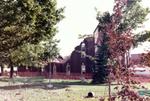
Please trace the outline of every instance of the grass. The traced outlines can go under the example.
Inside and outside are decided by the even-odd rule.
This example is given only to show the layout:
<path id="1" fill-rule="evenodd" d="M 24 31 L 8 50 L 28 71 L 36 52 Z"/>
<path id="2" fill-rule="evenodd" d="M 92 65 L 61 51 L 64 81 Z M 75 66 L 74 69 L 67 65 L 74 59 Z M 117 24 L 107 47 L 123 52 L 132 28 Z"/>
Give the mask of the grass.
<path id="1" fill-rule="evenodd" d="M 34 78 L 16 78 L 13 80 L 12 80 L 5 78 L 1 78 L 0 81 L 0 101 L 5 101 L 6 98 L 7 100 L 8 101 L 98 101 L 100 95 L 101 96 L 106 95 L 107 97 L 107 93 L 108 87 L 105 85 L 91 85 L 89 82 L 91 81 L 86 82 L 82 82 L 79 80 L 51 80 L 52 85 L 53 83 L 53 88 L 49 89 L 46 85 L 48 84 L 48 79 L 45 79 L 41 77 L 38 77 Z M 91 91 L 95 93 L 95 97 L 93 98 L 85 98 L 86 95 L 87 97 L 87 93 Z M 113 85 L 112 88 L 115 87 L 115 85 Z M 150 84 L 147 85 L 150 86 Z"/>

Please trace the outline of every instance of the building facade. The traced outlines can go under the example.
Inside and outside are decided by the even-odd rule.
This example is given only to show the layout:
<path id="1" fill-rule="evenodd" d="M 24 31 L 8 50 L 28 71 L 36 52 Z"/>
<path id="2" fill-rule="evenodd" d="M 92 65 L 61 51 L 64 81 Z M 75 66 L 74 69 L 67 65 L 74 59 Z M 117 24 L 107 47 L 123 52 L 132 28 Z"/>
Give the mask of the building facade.
<path id="1" fill-rule="evenodd" d="M 93 37 L 89 37 L 87 38 L 86 38 L 81 42 L 79 46 L 75 47 L 74 51 L 72 52 L 70 58 L 70 59 L 66 62 L 70 64 L 70 72 L 73 73 L 82 73 L 83 70 L 85 74 L 86 73 L 92 73 L 92 69 L 94 65 L 94 61 L 91 59 L 93 58 L 95 53 L 94 50 L 94 39 Z"/>

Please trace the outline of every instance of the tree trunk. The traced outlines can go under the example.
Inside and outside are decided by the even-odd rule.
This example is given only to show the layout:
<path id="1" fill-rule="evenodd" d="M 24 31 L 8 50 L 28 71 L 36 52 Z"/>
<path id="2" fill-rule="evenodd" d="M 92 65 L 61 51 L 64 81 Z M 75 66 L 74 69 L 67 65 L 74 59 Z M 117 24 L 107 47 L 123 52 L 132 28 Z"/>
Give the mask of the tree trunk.
<path id="1" fill-rule="evenodd" d="M 10 78 L 13 78 L 14 68 L 11 62 L 10 64 Z"/>
<path id="2" fill-rule="evenodd" d="M 108 89 L 109 97 L 109 101 L 111 101 L 111 84 L 110 77 L 108 77 Z"/>
<path id="3" fill-rule="evenodd" d="M 1 65 L 1 76 L 2 76 L 4 72 L 3 68 L 4 69 L 3 65 Z"/>
<path id="4" fill-rule="evenodd" d="M 49 64 L 49 83 L 51 83 L 51 61 Z"/>

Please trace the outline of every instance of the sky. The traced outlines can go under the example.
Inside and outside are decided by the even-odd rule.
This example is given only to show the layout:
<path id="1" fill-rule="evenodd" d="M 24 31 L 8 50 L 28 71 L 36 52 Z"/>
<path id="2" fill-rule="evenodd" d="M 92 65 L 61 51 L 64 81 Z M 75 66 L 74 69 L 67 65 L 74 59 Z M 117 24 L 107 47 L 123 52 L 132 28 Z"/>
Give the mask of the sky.
<path id="1" fill-rule="evenodd" d="M 60 42 L 58 45 L 58 46 L 60 49 L 60 54 L 63 56 L 67 56 L 71 54 L 71 53 L 77 45 L 81 44 L 79 43 L 84 39 L 80 39 L 78 38 L 79 34 L 83 34 L 81 35 L 88 34 L 93 34 L 93 32 L 98 23 L 98 22 L 96 19 L 96 13 L 95 7 L 98 11 L 103 12 L 107 11 L 112 12 L 113 7 L 114 3 L 113 4 L 114 0 L 57 0 L 58 8 L 63 7 L 65 7 L 65 13 L 64 11 L 65 18 L 57 25 L 58 29 L 59 32 L 57 33 L 56 38 L 60 40 Z M 131 52 L 138 53 L 142 52 L 147 49 L 143 48 L 144 47 L 150 46 L 149 42 L 141 46 L 139 46 L 140 48 L 135 49 Z M 150 0 L 143 0 L 142 4 L 146 7 L 150 7 Z M 147 25 L 150 23 L 150 20 L 148 20 L 145 24 L 142 29 L 150 29 L 150 26 Z M 150 18 L 150 15 L 147 17 Z"/>

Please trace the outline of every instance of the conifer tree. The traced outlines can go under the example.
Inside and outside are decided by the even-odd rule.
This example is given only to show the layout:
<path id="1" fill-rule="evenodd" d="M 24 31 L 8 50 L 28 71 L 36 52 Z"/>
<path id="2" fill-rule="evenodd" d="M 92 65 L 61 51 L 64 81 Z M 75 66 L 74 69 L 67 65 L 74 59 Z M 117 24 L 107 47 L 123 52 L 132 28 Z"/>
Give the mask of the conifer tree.
<path id="1" fill-rule="evenodd" d="M 95 62 L 95 66 L 94 70 L 95 68 L 94 72 L 93 79 L 92 83 L 96 84 L 101 83 L 105 83 L 107 81 L 108 71 L 108 67 L 107 67 L 109 55 L 108 44 L 108 38 L 106 33 L 103 33 L 103 39 L 101 43 L 101 46 L 97 46 L 97 51 L 95 55 L 95 59 L 96 57 Z"/>

